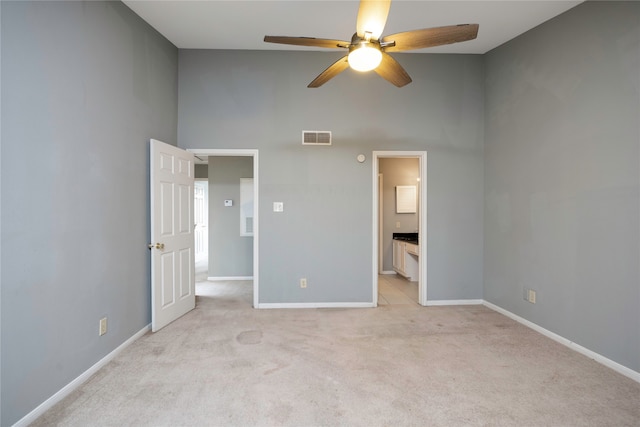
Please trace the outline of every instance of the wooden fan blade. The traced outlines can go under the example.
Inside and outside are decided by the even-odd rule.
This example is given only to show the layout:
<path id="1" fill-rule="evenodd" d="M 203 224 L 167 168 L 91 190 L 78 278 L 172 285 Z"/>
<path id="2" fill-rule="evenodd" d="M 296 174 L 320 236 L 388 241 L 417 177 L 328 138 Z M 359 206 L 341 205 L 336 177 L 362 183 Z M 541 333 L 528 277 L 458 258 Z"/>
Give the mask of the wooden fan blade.
<path id="1" fill-rule="evenodd" d="M 479 26 L 478 24 L 465 24 L 416 30 L 406 32 L 398 33 L 384 37 L 381 43 L 395 42 L 395 46 L 389 46 L 384 48 L 386 52 L 396 52 L 438 46 L 471 40 L 477 37 Z"/>
<path id="2" fill-rule="evenodd" d="M 271 36 L 264 36 L 264 42 L 274 43 L 304 46 L 320 47 L 325 48 L 347 48 L 351 42 L 338 40 L 307 37 Z"/>
<path id="3" fill-rule="evenodd" d="M 316 88 L 321 86 L 329 80 L 337 75 L 349 67 L 348 60 L 347 61 L 348 55 L 345 55 L 326 69 L 311 82 L 307 87 L 312 88 Z"/>
<path id="4" fill-rule="evenodd" d="M 382 52 L 382 60 L 379 66 L 374 71 L 379 75 L 391 83 L 398 87 L 404 86 L 412 81 L 410 77 L 401 65 L 392 57 L 384 52 Z"/>
<path id="5" fill-rule="evenodd" d="M 359 37 L 365 39 L 365 32 L 371 33 L 371 38 L 375 40 L 379 39 L 386 23 L 390 7 L 391 0 L 361 0 L 358 13 L 356 27 L 356 32 Z"/>

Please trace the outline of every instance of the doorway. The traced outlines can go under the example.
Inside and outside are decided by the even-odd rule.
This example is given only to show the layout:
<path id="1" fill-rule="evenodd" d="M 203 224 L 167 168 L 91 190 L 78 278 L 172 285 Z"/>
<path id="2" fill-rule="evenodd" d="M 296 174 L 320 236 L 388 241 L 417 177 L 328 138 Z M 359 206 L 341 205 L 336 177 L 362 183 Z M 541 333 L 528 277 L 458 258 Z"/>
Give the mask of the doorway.
<path id="1" fill-rule="evenodd" d="M 196 282 L 206 280 L 208 275 L 208 220 L 208 180 L 205 178 L 195 178 L 194 187 L 194 241 L 195 245 L 194 252 L 195 266 Z M 198 170 L 196 170 L 196 176 L 198 176 Z M 196 163 L 196 168 L 199 166 Z"/>
<path id="2" fill-rule="evenodd" d="M 385 178 L 380 173 L 380 159 L 418 159 L 418 172 L 415 183 L 417 199 L 417 234 L 419 241 L 418 255 L 413 254 L 415 248 L 409 251 L 412 258 L 416 258 L 417 268 L 418 295 L 417 300 L 418 304 L 427 306 L 427 179 L 427 151 L 373 151 L 373 208 L 373 246 L 372 250 L 373 268 L 373 297 L 374 305 L 378 306 L 378 298 L 379 286 L 378 281 L 379 273 L 384 273 L 383 243 L 391 241 L 391 236 L 386 236 L 389 232 L 385 232 L 382 224 L 384 217 L 382 206 L 383 201 L 382 186 Z"/>
<path id="3" fill-rule="evenodd" d="M 257 309 L 259 302 L 259 261 L 258 257 L 259 237 L 259 215 L 258 202 L 259 198 L 258 171 L 258 150 L 246 149 L 188 149 L 186 150 L 201 158 L 230 157 L 252 157 L 253 191 L 252 219 L 251 223 L 253 243 L 253 248 L 252 252 L 253 256 L 252 268 L 253 307 Z M 231 201 L 231 207 L 239 201 Z M 238 228 L 238 235 L 241 231 Z M 211 251 L 211 246 L 208 250 Z"/>

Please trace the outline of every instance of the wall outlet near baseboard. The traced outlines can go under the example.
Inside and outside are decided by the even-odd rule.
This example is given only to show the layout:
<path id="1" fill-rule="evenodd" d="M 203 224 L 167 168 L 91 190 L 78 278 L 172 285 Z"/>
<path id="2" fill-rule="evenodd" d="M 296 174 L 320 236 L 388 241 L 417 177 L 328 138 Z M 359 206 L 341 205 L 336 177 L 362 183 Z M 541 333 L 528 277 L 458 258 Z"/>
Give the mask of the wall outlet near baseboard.
<path id="1" fill-rule="evenodd" d="M 100 319 L 99 326 L 99 335 L 101 336 L 107 333 L 107 317 L 103 317 L 105 318 Z"/>
<path id="2" fill-rule="evenodd" d="M 300 281 L 300 288 L 306 288 L 307 286 L 307 279 L 305 278 L 301 278 Z"/>
<path id="3" fill-rule="evenodd" d="M 523 288 L 523 299 L 528 302 L 534 304 L 536 303 L 536 291 L 531 289 L 525 288 Z"/>
<path id="4" fill-rule="evenodd" d="M 524 294 L 524 299 L 528 302 L 534 304 L 536 303 L 536 291 L 531 289 L 526 289 L 525 287 Z"/>

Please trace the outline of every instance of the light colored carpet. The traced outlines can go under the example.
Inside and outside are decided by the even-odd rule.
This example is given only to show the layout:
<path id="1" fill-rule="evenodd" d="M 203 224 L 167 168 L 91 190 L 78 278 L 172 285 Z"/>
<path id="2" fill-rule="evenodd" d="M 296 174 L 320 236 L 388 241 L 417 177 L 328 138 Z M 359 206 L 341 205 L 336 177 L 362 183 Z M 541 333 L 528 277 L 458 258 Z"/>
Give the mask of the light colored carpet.
<path id="1" fill-rule="evenodd" d="M 251 282 L 199 283 L 197 308 L 157 333 L 148 333 L 130 346 L 80 388 L 37 420 L 35 426 L 492 426 L 640 426 L 640 384 L 633 381 L 483 306 L 421 307 L 416 304 L 384 305 L 375 309 L 318 309 L 252 310 Z"/>

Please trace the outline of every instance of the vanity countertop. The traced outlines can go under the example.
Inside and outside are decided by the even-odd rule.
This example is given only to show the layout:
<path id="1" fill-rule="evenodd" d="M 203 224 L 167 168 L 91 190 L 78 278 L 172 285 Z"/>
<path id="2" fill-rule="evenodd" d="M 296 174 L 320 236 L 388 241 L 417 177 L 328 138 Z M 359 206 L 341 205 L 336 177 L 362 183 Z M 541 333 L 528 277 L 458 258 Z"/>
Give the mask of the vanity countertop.
<path id="1" fill-rule="evenodd" d="M 393 240 L 399 240 L 418 245 L 419 243 L 419 238 L 418 233 L 393 233 L 393 237 L 392 235 Z"/>

